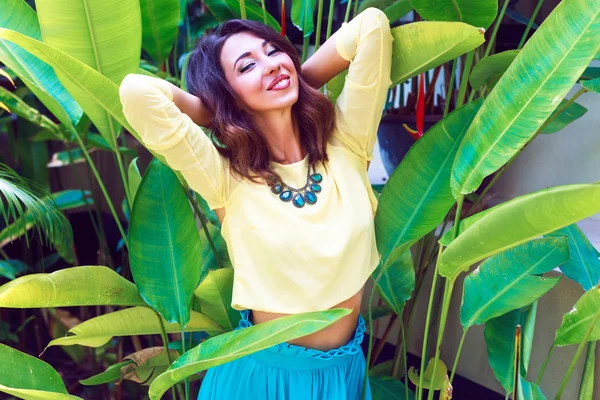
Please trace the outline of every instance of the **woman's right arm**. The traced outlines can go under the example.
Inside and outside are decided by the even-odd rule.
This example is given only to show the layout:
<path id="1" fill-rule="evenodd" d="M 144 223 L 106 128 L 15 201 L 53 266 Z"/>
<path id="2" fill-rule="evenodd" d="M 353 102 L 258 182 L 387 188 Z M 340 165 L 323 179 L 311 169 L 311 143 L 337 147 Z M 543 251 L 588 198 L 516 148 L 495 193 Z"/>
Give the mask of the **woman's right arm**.
<path id="1" fill-rule="evenodd" d="M 125 117 L 133 129 L 138 133 L 145 147 L 163 156 L 171 168 L 180 172 L 190 186 L 206 200 L 211 210 L 224 207 L 231 192 L 231 178 L 228 160 L 220 155 L 212 142 L 199 125 L 206 126 L 210 124 L 210 116 L 198 97 L 189 94 L 160 78 L 139 74 L 128 74 L 120 83 L 119 94 Z"/>

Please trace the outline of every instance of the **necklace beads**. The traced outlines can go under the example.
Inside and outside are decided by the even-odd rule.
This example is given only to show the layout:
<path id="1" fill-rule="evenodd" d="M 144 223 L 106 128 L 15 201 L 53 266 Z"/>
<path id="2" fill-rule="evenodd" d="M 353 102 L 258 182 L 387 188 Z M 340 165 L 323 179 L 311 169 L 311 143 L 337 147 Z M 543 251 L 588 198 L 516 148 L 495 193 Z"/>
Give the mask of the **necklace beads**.
<path id="1" fill-rule="evenodd" d="M 300 208 L 304 207 L 305 204 L 315 204 L 318 199 L 316 193 L 321 193 L 321 183 L 323 179 L 323 176 L 315 170 L 313 165 L 313 174 L 310 174 L 310 165 L 307 170 L 307 179 L 305 185 L 300 188 L 294 188 L 281 181 L 275 182 L 271 187 L 271 192 L 279 197 L 280 200 L 284 202 L 291 202 L 295 207 Z"/>

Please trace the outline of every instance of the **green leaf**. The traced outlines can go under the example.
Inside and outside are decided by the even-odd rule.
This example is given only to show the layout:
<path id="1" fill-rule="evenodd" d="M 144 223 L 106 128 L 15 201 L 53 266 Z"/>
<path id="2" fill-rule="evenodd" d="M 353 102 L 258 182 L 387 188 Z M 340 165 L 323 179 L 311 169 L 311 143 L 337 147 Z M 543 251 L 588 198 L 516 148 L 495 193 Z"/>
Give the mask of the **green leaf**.
<path id="1" fill-rule="evenodd" d="M 426 389 L 441 390 L 444 386 L 444 382 L 447 377 L 447 368 L 444 362 L 440 359 L 437 360 L 436 376 L 432 378 L 433 374 L 434 367 L 436 362 L 435 358 L 431 358 L 428 363 L 423 377 L 423 388 Z M 410 380 L 415 386 L 419 387 L 420 378 L 416 371 L 414 367 L 410 366 L 408 373 L 408 376 Z"/>
<path id="2" fill-rule="evenodd" d="M 600 253 L 596 250 L 582 231 L 576 224 L 572 224 L 543 236 L 550 237 L 564 236 L 568 237 L 568 242 L 570 255 L 570 259 L 564 264 L 560 266 L 561 271 L 569 278 L 580 284 L 584 290 L 589 290 L 600 281 Z"/>
<path id="3" fill-rule="evenodd" d="M 576 303 L 571 311 L 563 316 L 563 321 L 556 334 L 554 345 L 559 346 L 564 346 L 572 344 L 578 344 L 587 341 L 595 341 L 600 340 L 600 286 L 595 286 L 584 293 Z"/>
<path id="4" fill-rule="evenodd" d="M 140 4 L 138 0 L 107 0 L 89 3 L 74 3 L 69 0 L 36 0 L 36 8 L 44 43 L 49 46 L 71 56 L 99 72 L 114 83 L 119 83 L 127 74 L 137 71 L 139 66 L 142 31 L 140 13 Z M 120 129 L 118 123 L 101 105 L 91 99 L 87 99 L 86 104 L 80 103 L 100 133 L 113 149 L 117 147 L 117 139 Z M 55 68 L 56 73 L 61 82 L 76 99 L 86 96 L 87 92 L 71 82 L 74 77 L 64 70 Z"/>
<path id="5" fill-rule="evenodd" d="M 77 344 L 92 347 L 98 347 L 104 345 L 114 336 L 148 335 L 161 333 L 161 326 L 156 312 L 148 307 L 134 307 L 98 316 L 84 322 L 69 330 L 68 335 L 61 338 L 55 339 L 48 343 L 47 347 L 58 345 L 65 346 Z M 185 326 L 185 332 L 192 332 L 201 331 L 206 332 L 210 335 L 221 333 L 222 329 L 218 324 L 202 314 L 192 311 L 189 323 Z M 182 328 L 177 324 L 168 322 L 163 319 L 163 323 L 167 333 L 180 333 Z"/>
<path id="6" fill-rule="evenodd" d="M 541 389 L 537 384 L 526 381 L 524 378 L 519 380 L 521 384 L 518 391 L 519 395 L 517 396 L 521 399 L 534 400 L 547 400 Z"/>
<path id="7" fill-rule="evenodd" d="M 75 100 L 58 79 L 52 67 L 41 61 L 29 52 L 12 43 L 0 39 L 0 61 L 13 71 L 32 92 L 48 109 L 59 120 L 64 124 L 71 127 L 77 124 L 82 115 L 83 111 Z M 0 5 L 0 27 L 14 30 L 25 36 L 38 41 L 42 40 L 37 13 L 24 0 L 4 0 Z"/>
<path id="8" fill-rule="evenodd" d="M 73 239 L 71 226 L 56 204 L 55 198 L 45 192 L 43 188 L 31 181 L 21 177 L 14 171 L 5 165 L 0 163 L 0 193 L 3 197 L 0 201 L 0 215 L 3 219 L 6 226 L 0 233 L 0 248 L 24 234 L 29 247 L 29 239 L 26 233 L 33 226 L 39 234 L 44 233 L 44 238 L 54 246 L 68 262 L 72 262 L 74 258 L 72 249 L 73 245 Z"/>
<path id="9" fill-rule="evenodd" d="M 316 1 L 314 0 L 292 0 L 291 15 L 291 21 L 299 30 L 303 32 L 303 37 L 306 38 L 310 37 L 314 31 L 314 9 Z"/>
<path id="10" fill-rule="evenodd" d="M 142 47 L 154 60 L 157 66 L 161 66 L 169 55 L 177 38 L 178 32 L 178 24 L 180 13 L 180 5 L 179 0 L 142 0 L 140 3 L 142 23 Z"/>
<path id="11" fill-rule="evenodd" d="M 118 363 L 110 366 L 103 372 L 83 380 L 78 381 L 83 385 L 89 386 L 98 385 L 115 381 L 121 379 L 121 368 L 129 364 L 134 363 L 134 361 L 130 359 Z"/>
<path id="12" fill-rule="evenodd" d="M 379 281 L 376 288 L 378 294 L 393 310 L 397 315 L 401 316 L 406 302 L 411 297 L 415 284 L 415 274 L 411 250 L 407 248 L 398 258 L 390 262 L 390 266 L 386 268 Z M 371 275 L 376 278 L 379 274 L 382 268 L 380 264 Z"/>
<path id="13" fill-rule="evenodd" d="M 454 199 L 450 191 L 449 183 L 452 163 L 463 136 L 481 104 L 483 100 L 477 99 L 458 108 L 437 123 L 411 147 L 382 190 L 375 217 L 375 226 L 378 250 L 382 255 L 384 264 L 393 251 L 404 246 L 408 247 L 439 225 L 454 203 Z"/>
<path id="14" fill-rule="evenodd" d="M 582 86 L 583 87 L 590 91 L 597 92 L 595 93 L 600 93 L 600 77 L 590 80 L 582 81 L 580 82 Z"/>
<path id="15" fill-rule="evenodd" d="M 146 386 L 150 385 L 158 375 L 162 374 L 170 366 L 169 357 L 173 360 L 180 356 L 179 352 L 175 350 L 168 350 L 169 356 L 163 347 L 150 347 L 129 355 L 125 359 L 133 360 L 134 364 L 129 364 L 121 368 L 121 374 L 124 379 L 128 379 Z"/>
<path id="16" fill-rule="evenodd" d="M 329 310 L 303 313 L 286 316 L 278 318 L 246 328 L 232 331 L 209 339 L 185 353 L 174 362 L 165 373 L 161 374 L 150 386 L 149 392 L 150 400 L 159 399 L 171 386 L 187 377 L 206 369 L 223 364 L 283 342 L 289 341 L 312 333 L 325 328 L 346 315 L 350 314 L 352 310 L 344 308 L 335 308 Z"/>
<path id="17" fill-rule="evenodd" d="M 8 394 L 27 399 L 54 399 L 58 400 L 77 399 L 81 398 L 69 395 L 59 374 L 50 365 L 43 361 L 5 345 L 0 344 L 0 382 L 0 392 L 4 392 Z"/>
<path id="18" fill-rule="evenodd" d="M 487 259 L 464 280 L 463 299 L 460 315 L 461 322 L 465 330 L 475 324 L 481 324 L 492 318 L 502 315 L 508 312 L 528 305 L 543 295 L 557 284 L 561 278 L 545 278 L 537 275 L 549 272 L 569 259 L 569 253 L 567 239 L 563 238 L 549 238 L 532 240 L 516 247 L 507 250 Z"/>
<path id="19" fill-rule="evenodd" d="M 600 212 L 600 202 L 594 200 L 600 198 L 600 183 L 592 184 L 577 184 L 548 188 L 518 197 L 495 207 L 493 211 L 487 213 L 467 229 L 450 244 L 438 259 L 439 273 L 443 276 L 454 280 L 461 272 L 466 270 L 476 262 L 542 235 L 553 231 Z"/>
<path id="20" fill-rule="evenodd" d="M 593 400 L 594 384 L 595 365 L 596 359 L 595 353 L 597 341 L 592 341 L 588 345 L 582 378 L 580 387 L 579 391 L 578 400 Z"/>
<path id="21" fill-rule="evenodd" d="M 200 274 L 200 261 L 201 251 L 199 234 L 191 208 L 184 191 L 175 174 L 164 164 L 155 158 L 148 168 L 138 190 L 131 217 L 130 234 L 130 262 L 132 275 L 142 298 L 169 322 L 176 322 L 183 327 L 187 323 L 192 305 L 193 293 L 199 282 Z"/>
<path id="22" fill-rule="evenodd" d="M 7 260 L 0 260 L 0 275 L 10 280 L 16 279 L 16 276 L 28 270 L 29 270 L 29 266 L 20 260 L 12 259 Z"/>
<path id="23" fill-rule="evenodd" d="M 409 395 L 408 399 L 405 397 L 406 390 L 403 382 L 390 376 L 377 376 L 375 377 L 369 377 L 369 379 L 373 400 L 414 400 L 415 399 L 415 395 L 413 391 L 409 389 Z"/>
<path id="24" fill-rule="evenodd" d="M 390 29 L 394 39 L 392 45 L 392 54 L 391 81 L 396 85 L 444 63 L 479 47 L 484 41 L 484 35 L 479 28 L 460 22 L 444 22 L 422 21 L 398 26 Z"/>
<path id="25" fill-rule="evenodd" d="M 466 0 L 462 1 L 444 0 L 433 1 L 429 0 L 411 0 L 411 3 L 418 14 L 426 21 L 458 21 L 467 23 L 471 25 L 488 29 L 496 17 L 498 10 L 498 2 L 494 0 Z"/>
<path id="26" fill-rule="evenodd" d="M 488 90 L 492 89 L 497 83 L 506 71 L 517 55 L 521 51 L 517 49 L 514 50 L 508 50 L 485 57 L 479 60 L 475 65 L 469 75 L 469 82 L 472 88 L 476 90 L 481 90 L 485 84 Z"/>
<path id="27" fill-rule="evenodd" d="M 223 22 L 230 19 L 240 19 L 241 17 L 240 5 L 239 0 L 207 0 L 203 2 L 219 22 Z M 246 15 L 247 19 L 263 22 L 263 11 L 259 4 L 253 1 L 245 1 Z M 280 32 L 281 28 L 278 22 L 267 12 L 266 15 L 267 25 L 274 29 L 275 31 Z"/>
<path id="28" fill-rule="evenodd" d="M 568 92 L 595 55 L 600 44 L 600 10 L 596 0 L 576 0 L 559 3 L 527 42 L 488 96 L 465 136 L 455 160 L 452 172 L 451 186 L 454 197 L 475 191 L 485 177 L 494 172 L 514 156 L 531 138 Z"/>
<path id="29" fill-rule="evenodd" d="M 506 314 L 491 319 L 485 323 L 484 335 L 487 347 L 488 361 L 497 379 L 507 393 L 512 393 L 515 379 L 515 333 L 517 325 L 521 325 L 523 334 L 521 338 L 526 339 L 521 341 L 522 345 L 521 354 L 525 352 L 529 353 L 531 349 L 531 342 L 537 308 L 537 302 L 534 302 L 532 306 L 527 306 L 523 308 L 511 311 Z M 526 375 L 523 367 L 528 364 L 522 357 L 521 362 L 521 372 L 522 376 Z"/>
<path id="30" fill-rule="evenodd" d="M 544 134 L 548 134 L 557 132 L 563 129 L 568 125 L 574 121 L 582 117 L 588 110 L 583 106 L 575 102 L 573 102 L 565 109 L 560 112 L 540 133 Z M 552 113 L 549 118 L 553 117 L 563 105 L 568 101 L 563 98 L 560 103 L 557 107 Z"/>
<path id="31" fill-rule="evenodd" d="M 129 188 L 132 199 L 132 203 L 133 202 L 137 193 L 137 192 L 142 180 L 141 174 L 137 165 L 137 161 L 140 157 L 135 157 L 131 162 L 128 169 L 128 174 Z"/>
<path id="32" fill-rule="evenodd" d="M 230 331 L 239 325 L 240 315 L 239 311 L 231 308 L 233 286 L 234 272 L 233 268 L 225 268 L 209 271 L 207 276 L 193 293 L 199 306 L 199 311 L 206 315 L 222 326 L 225 331 Z"/>
<path id="33" fill-rule="evenodd" d="M 0 287 L 0 307 L 9 308 L 34 308 L 57 307 L 88 305 L 146 305 L 140 297 L 134 284 L 126 280 L 109 268 L 102 266 L 80 266 L 60 270 L 50 273 L 31 274 L 16 279 Z"/>

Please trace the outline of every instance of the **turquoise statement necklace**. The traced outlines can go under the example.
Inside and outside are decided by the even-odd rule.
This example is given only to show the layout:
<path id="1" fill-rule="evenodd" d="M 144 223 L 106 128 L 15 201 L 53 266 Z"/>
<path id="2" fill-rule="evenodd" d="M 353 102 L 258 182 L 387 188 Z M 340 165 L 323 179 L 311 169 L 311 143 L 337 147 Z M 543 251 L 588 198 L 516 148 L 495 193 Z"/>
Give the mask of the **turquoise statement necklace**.
<path id="1" fill-rule="evenodd" d="M 298 208 L 302 208 L 306 203 L 310 204 L 314 204 L 318 201 L 316 194 L 317 193 L 321 192 L 321 183 L 323 178 L 321 174 L 316 172 L 316 171 L 313 165 L 313 174 L 310 174 L 310 165 L 307 170 L 307 177 L 306 184 L 300 188 L 294 188 L 281 181 L 275 182 L 271 188 L 272 193 L 278 195 L 280 199 L 285 202 L 289 202 L 291 200 L 292 204 Z"/>

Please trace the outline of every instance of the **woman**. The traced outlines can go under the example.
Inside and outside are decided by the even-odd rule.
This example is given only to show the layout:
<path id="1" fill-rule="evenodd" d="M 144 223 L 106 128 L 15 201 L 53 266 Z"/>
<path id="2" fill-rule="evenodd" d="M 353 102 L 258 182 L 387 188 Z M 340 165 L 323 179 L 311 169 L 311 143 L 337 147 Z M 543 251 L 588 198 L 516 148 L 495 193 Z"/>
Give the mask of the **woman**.
<path id="1" fill-rule="evenodd" d="M 225 22 L 198 42 L 189 57 L 185 77 L 189 94 L 164 80 L 139 74 L 126 75 L 119 89 L 126 119 L 139 134 L 147 148 L 163 155 L 171 168 L 180 171 L 192 189 L 198 192 L 218 216 L 234 269 L 232 307 L 243 315 L 237 330 L 290 314 L 346 307 L 354 311 L 324 329 L 207 370 L 198 399 L 360 399 L 366 361 L 360 346 L 366 325 L 359 313 L 365 283 L 379 262 L 374 233 L 374 216 L 377 205 L 367 173 L 390 80 L 392 37 L 387 16 L 376 8 L 367 8 L 333 35 L 302 66 L 294 46 L 269 27 L 255 21 L 235 20 Z M 348 67 L 344 88 L 334 104 L 317 89 Z M 210 140 L 199 126 L 210 128 L 218 144 Z"/>

